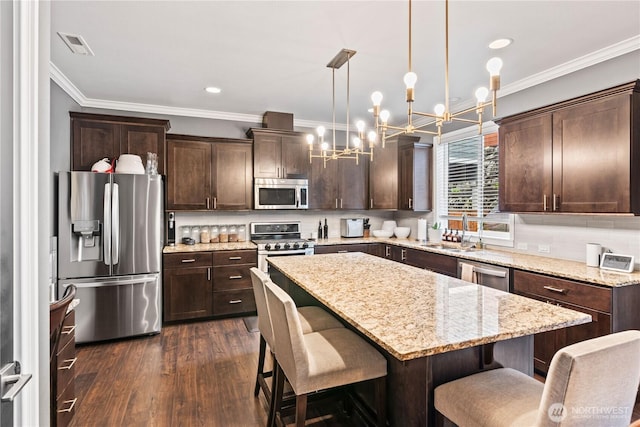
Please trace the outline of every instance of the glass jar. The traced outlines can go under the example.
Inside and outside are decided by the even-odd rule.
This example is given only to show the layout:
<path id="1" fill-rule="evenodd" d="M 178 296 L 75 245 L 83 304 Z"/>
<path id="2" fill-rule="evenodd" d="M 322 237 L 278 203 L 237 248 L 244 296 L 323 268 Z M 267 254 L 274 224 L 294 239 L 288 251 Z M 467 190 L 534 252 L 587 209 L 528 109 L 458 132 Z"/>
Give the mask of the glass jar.
<path id="1" fill-rule="evenodd" d="M 191 238 L 196 242 L 194 243 L 199 243 L 200 241 L 200 226 L 192 226 L 191 229 Z"/>
<path id="2" fill-rule="evenodd" d="M 181 229 L 180 240 L 182 240 L 182 238 L 190 238 L 191 236 L 191 226 L 185 225 L 187 226 L 181 226 Z"/>
<path id="3" fill-rule="evenodd" d="M 237 242 L 238 238 L 237 227 L 237 225 L 229 225 L 228 230 L 228 241 L 231 242 Z"/>
<path id="4" fill-rule="evenodd" d="M 222 243 L 227 243 L 229 240 L 228 229 L 227 225 L 220 225 L 219 228 L 219 242 Z"/>
<path id="5" fill-rule="evenodd" d="M 211 226 L 210 227 L 210 243 L 218 243 L 219 241 L 219 228 L 217 225 L 213 225 Z"/>
<path id="6" fill-rule="evenodd" d="M 240 242 L 245 242 L 246 240 L 246 225 L 242 224 L 240 225 L 238 225 L 238 236 L 237 241 Z"/>
<path id="7" fill-rule="evenodd" d="M 200 243 L 210 243 L 210 230 L 208 226 L 201 226 L 200 233 Z"/>

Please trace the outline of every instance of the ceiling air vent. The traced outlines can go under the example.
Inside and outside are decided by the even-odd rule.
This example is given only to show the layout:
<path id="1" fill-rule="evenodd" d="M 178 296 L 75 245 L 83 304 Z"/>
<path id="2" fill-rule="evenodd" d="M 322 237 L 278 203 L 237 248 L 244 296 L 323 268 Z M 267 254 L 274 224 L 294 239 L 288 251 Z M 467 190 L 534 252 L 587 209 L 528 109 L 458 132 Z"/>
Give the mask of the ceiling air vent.
<path id="1" fill-rule="evenodd" d="M 60 32 L 56 34 L 58 34 L 64 42 L 74 54 L 86 55 L 90 56 L 94 56 L 93 52 L 84 39 L 79 35 L 68 34 Z"/>

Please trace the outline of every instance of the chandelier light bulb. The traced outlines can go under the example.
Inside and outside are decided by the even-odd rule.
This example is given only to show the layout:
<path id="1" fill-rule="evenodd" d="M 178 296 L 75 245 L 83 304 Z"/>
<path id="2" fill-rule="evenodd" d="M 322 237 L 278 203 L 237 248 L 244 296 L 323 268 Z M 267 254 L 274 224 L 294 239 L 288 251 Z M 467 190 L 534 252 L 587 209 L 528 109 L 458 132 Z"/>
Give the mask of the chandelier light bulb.
<path id="1" fill-rule="evenodd" d="M 329 147 L 329 146 L 328 142 L 323 142 L 321 145 L 321 149 L 322 151 L 326 151 Z"/>
<path id="2" fill-rule="evenodd" d="M 489 93 L 489 90 L 485 87 L 480 87 L 475 91 L 475 95 L 478 103 L 484 103 L 486 100 Z"/>
<path id="3" fill-rule="evenodd" d="M 445 105 L 443 104 L 438 104 L 434 107 L 434 111 L 435 113 L 438 117 L 442 117 L 445 111 Z"/>
<path id="4" fill-rule="evenodd" d="M 319 137 L 322 137 L 324 135 L 325 131 L 325 127 L 323 126 L 318 126 L 316 130 L 317 133 Z"/>
<path id="5" fill-rule="evenodd" d="M 377 135 L 375 131 L 372 130 L 368 132 L 368 141 L 371 143 L 375 142 L 377 138 Z"/>
<path id="6" fill-rule="evenodd" d="M 361 143 L 361 139 L 358 137 L 354 137 L 353 140 L 353 145 L 355 148 L 359 148 Z"/>
<path id="7" fill-rule="evenodd" d="M 310 145 L 312 145 L 314 141 L 314 136 L 311 134 L 307 134 L 306 137 L 307 143 Z"/>
<path id="8" fill-rule="evenodd" d="M 390 116 L 390 112 L 387 110 L 382 110 L 380 113 L 380 119 L 381 119 L 383 123 L 387 123 Z"/>
<path id="9" fill-rule="evenodd" d="M 365 126 L 365 125 L 364 121 L 360 120 L 359 119 L 356 123 L 356 127 L 359 133 L 360 131 L 360 133 L 364 132 Z"/>
<path id="10" fill-rule="evenodd" d="M 382 92 L 376 91 L 372 93 L 371 98 L 372 101 L 374 106 L 380 106 L 383 98 Z"/>
<path id="11" fill-rule="evenodd" d="M 406 86 L 407 89 L 413 89 L 415 86 L 416 81 L 417 83 L 417 74 L 413 72 L 409 72 L 405 74 L 404 78 L 404 82 Z"/>
<path id="12" fill-rule="evenodd" d="M 503 65 L 503 63 L 501 59 L 497 57 L 493 57 L 495 58 L 492 58 L 487 62 L 486 67 L 489 72 L 491 76 L 498 76 Z"/>

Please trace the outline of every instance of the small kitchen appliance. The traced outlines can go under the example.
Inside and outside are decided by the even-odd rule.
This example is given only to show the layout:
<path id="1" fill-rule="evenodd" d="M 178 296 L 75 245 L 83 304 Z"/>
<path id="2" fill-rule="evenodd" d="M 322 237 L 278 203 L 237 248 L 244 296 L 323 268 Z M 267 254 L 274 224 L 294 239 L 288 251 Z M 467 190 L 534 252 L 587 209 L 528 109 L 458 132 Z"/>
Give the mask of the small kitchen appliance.
<path id="1" fill-rule="evenodd" d="M 351 238 L 356 237 L 363 237 L 364 231 L 364 218 L 342 218 L 340 221 L 340 229 L 341 237 Z"/>

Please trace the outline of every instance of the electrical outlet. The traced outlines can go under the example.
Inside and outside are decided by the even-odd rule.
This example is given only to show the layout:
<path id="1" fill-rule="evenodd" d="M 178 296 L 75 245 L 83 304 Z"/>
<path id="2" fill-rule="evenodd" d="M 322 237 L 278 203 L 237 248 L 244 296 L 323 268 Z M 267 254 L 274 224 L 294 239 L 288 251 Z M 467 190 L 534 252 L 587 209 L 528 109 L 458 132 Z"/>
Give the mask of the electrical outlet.
<path id="1" fill-rule="evenodd" d="M 550 251 L 550 246 L 545 244 L 539 244 L 538 247 L 538 252 L 545 253 L 549 253 Z"/>
<path id="2" fill-rule="evenodd" d="M 520 250 L 527 250 L 528 248 L 528 244 L 526 243 L 518 243 L 517 245 L 517 249 Z"/>

